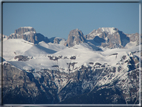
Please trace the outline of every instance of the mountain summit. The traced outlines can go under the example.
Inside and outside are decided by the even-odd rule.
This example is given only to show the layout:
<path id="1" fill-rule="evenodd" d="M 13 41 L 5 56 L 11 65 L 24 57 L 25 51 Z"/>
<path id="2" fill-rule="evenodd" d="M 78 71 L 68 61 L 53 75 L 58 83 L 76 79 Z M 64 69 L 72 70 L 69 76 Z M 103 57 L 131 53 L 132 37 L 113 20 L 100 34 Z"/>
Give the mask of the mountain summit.
<path id="1" fill-rule="evenodd" d="M 63 45 L 70 47 L 71 47 L 77 44 L 85 42 L 85 40 L 84 35 L 82 31 L 78 29 L 73 29 L 75 30 L 71 30 L 68 36 L 68 38 L 65 44 Z"/>
<path id="2" fill-rule="evenodd" d="M 20 35 L 27 32 L 32 32 L 36 33 L 35 29 L 32 27 L 21 27 L 17 29 L 16 28 L 15 33 Z"/>
<path id="3" fill-rule="evenodd" d="M 31 42 L 35 44 L 37 44 L 42 41 L 46 42 L 47 44 L 49 41 L 50 40 L 46 37 L 43 37 L 45 36 L 39 33 L 36 33 L 35 29 L 31 27 L 21 27 L 17 29 L 16 28 L 15 33 L 13 33 L 7 38 L 10 39 L 18 39 L 19 38 L 20 39 L 21 38 L 27 41 Z"/>
<path id="4" fill-rule="evenodd" d="M 78 29 L 74 29 L 70 31 L 67 41 L 65 39 L 58 37 L 53 37 L 49 39 L 43 35 L 39 33 L 36 33 L 35 29 L 32 27 L 21 27 L 17 29 L 16 28 L 15 33 L 13 33 L 9 36 L 4 39 L 23 39 L 27 41 L 32 43 L 37 44 L 42 41 L 44 41 L 46 43 L 50 42 L 56 44 L 61 44 L 68 47 L 72 47 L 81 43 L 89 43 L 90 45 L 100 46 L 108 48 L 122 48 L 126 47 L 130 45 L 138 45 L 139 43 L 139 35 L 138 33 L 134 34 L 126 34 L 114 27 L 103 27 L 96 30 L 95 28 L 92 32 L 84 36 L 83 32 L 82 31 Z M 91 44 L 90 43 L 91 41 Z"/>
<path id="5" fill-rule="evenodd" d="M 100 40 L 105 42 L 101 43 L 101 46 L 111 48 L 118 48 L 125 47 L 126 44 L 130 42 L 130 40 L 128 36 L 121 31 L 120 32 L 117 28 L 111 27 L 103 27 L 96 30 L 93 30 L 92 32 L 87 35 L 85 35 L 85 37 L 87 40 L 94 39 L 94 40 L 99 42 L 98 39 L 98 38 L 102 39 Z M 97 41 L 96 39 L 97 37 Z"/>

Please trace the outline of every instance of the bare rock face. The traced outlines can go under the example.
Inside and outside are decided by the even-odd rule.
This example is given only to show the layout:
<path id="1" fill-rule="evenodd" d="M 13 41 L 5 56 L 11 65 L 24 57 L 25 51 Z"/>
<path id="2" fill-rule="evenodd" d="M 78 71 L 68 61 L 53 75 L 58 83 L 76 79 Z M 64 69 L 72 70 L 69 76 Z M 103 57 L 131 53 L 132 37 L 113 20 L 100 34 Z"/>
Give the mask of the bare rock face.
<path id="1" fill-rule="evenodd" d="M 97 42 L 102 42 L 103 40 L 103 43 L 101 43 L 101 46 L 105 47 L 114 48 L 118 48 L 118 47 L 120 48 L 125 47 L 126 44 L 130 42 L 129 36 L 128 38 L 127 35 L 123 33 L 124 32 L 118 30 L 117 28 L 112 28 L 114 27 L 110 28 L 109 27 L 107 28 L 99 28 L 98 30 L 94 30 L 90 33 L 87 35 L 85 35 L 85 37 L 87 40 L 94 39 L 96 41 L 95 37 L 96 39 L 97 35 L 99 37 L 101 41 L 98 41 L 97 39 Z"/>
<path id="2" fill-rule="evenodd" d="M 139 34 L 137 33 L 133 33 L 135 34 L 127 34 L 127 35 L 130 39 L 130 41 L 135 42 L 136 41 L 138 46 L 139 42 Z"/>
<path id="3" fill-rule="evenodd" d="M 36 32 L 34 28 L 30 27 L 21 27 L 15 30 L 15 34 L 19 34 L 20 35 L 26 32 L 32 32 L 30 31 Z"/>
<path id="4" fill-rule="evenodd" d="M 28 72 L 26 72 L 16 68 L 10 64 L 9 63 L 5 63 L 3 66 L 3 88 L 3 104 L 42 104 L 55 103 L 59 102 L 59 99 L 58 99 L 56 94 L 57 92 L 56 86 L 52 83 L 49 81 L 51 81 L 49 76 L 45 77 L 43 76 L 40 78 L 35 78 L 33 74 Z M 45 80 L 46 84 L 44 87 L 42 84 Z"/>
<path id="5" fill-rule="evenodd" d="M 58 37 L 53 37 L 49 38 L 49 40 L 51 43 L 64 45 L 66 41 L 66 39 Z"/>
<path id="6" fill-rule="evenodd" d="M 36 33 L 35 29 L 31 27 L 21 27 L 17 29 L 16 28 L 15 33 L 13 33 L 7 38 L 10 39 L 21 39 L 21 38 L 27 41 L 31 42 L 35 44 L 37 44 L 42 41 L 46 42 L 47 44 L 49 41 L 50 40 L 46 37 L 43 37 L 45 36 L 39 33 Z"/>
<path id="7" fill-rule="evenodd" d="M 54 41 L 55 44 L 59 44 L 62 39 L 60 38 L 55 38 Z"/>
<path id="8" fill-rule="evenodd" d="M 58 44 L 64 44 L 66 40 L 62 38 L 56 37 L 53 42 L 53 43 Z"/>
<path id="9" fill-rule="evenodd" d="M 18 61 L 28 61 L 29 60 L 28 56 L 18 55 L 19 56 L 15 56 L 14 59 L 18 59 Z"/>
<path id="10" fill-rule="evenodd" d="M 86 39 L 84 37 L 83 32 L 78 29 L 75 29 L 71 31 L 70 32 L 68 36 L 68 38 L 64 45 L 70 47 L 71 47 L 77 44 L 85 42 Z"/>
<path id="11" fill-rule="evenodd" d="M 139 57 L 135 56 L 134 55 L 130 57 L 123 55 L 120 60 L 117 67 L 115 66 L 110 66 L 106 63 L 99 62 L 93 63 L 95 62 L 90 62 L 91 66 L 85 67 L 87 66 L 82 65 L 74 72 L 66 73 L 59 70 L 55 70 L 43 69 L 36 73 L 40 74 L 40 76 L 36 76 L 34 72 L 27 70 L 21 70 L 15 67 L 10 64 L 5 62 L 3 65 L 3 75 L 2 77 L 3 87 L 2 93 L 3 91 L 3 104 L 60 104 L 115 104 L 139 104 Z M 73 62 L 68 64 L 69 71 L 78 62 Z M 62 58 L 62 56 L 56 57 L 48 56 L 51 60 Z M 77 56 L 71 56 L 70 59 L 75 60 Z M 128 69 L 122 67 L 127 64 L 128 65 Z M 118 55 L 118 53 L 114 53 L 110 55 Z M 58 65 L 54 65 L 51 67 L 59 67 Z M 24 57 L 18 56 L 17 58 L 26 58 Z M 135 53 L 130 53 L 133 54 Z"/>

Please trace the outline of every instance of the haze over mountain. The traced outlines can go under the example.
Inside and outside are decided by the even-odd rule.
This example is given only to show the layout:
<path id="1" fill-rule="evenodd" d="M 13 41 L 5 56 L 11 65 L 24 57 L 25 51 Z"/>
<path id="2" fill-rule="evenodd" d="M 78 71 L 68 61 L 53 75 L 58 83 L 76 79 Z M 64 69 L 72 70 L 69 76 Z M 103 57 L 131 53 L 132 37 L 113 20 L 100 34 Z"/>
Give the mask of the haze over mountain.
<path id="1" fill-rule="evenodd" d="M 140 55 L 142 53 L 139 49 L 140 44 L 138 44 L 139 38 L 139 34 L 126 34 L 116 28 L 111 27 L 105 28 L 100 28 L 91 32 L 87 35 L 83 35 L 82 31 L 78 29 L 71 30 L 68 36 L 67 40 L 57 37 L 49 38 L 39 33 L 36 33 L 35 29 L 31 27 L 22 27 L 17 29 L 14 33 L 6 37 L 6 38 L 3 42 L 3 57 L 1 56 L 3 59 L 3 73 L 3 103 L 6 104 L 48 104 L 139 104 L 139 74 L 140 62 L 142 58 Z"/>

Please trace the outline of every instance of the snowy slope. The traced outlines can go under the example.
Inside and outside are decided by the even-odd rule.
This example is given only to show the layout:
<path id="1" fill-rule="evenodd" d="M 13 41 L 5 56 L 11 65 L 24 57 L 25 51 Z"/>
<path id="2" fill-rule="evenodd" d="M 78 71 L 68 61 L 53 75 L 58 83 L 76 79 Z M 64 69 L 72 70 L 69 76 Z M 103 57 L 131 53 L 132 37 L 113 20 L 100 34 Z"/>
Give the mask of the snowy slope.
<path id="1" fill-rule="evenodd" d="M 132 42 L 131 40 L 130 42 L 126 44 L 125 48 L 132 48 L 136 46 L 137 46 L 137 41 Z"/>
<path id="2" fill-rule="evenodd" d="M 33 43 L 26 41 L 22 39 L 9 39 L 3 42 L 3 55 L 4 59 L 16 67 L 23 70 L 25 67 L 25 69 L 30 68 L 36 69 L 35 70 L 35 72 L 38 68 L 39 70 L 44 68 L 48 69 L 52 68 L 53 69 L 57 69 L 51 66 L 58 64 L 56 63 L 58 62 L 49 60 L 48 55 L 50 55 L 57 52 L 58 51 L 62 50 L 67 47 L 64 46 L 59 44 L 57 44 L 51 43 L 47 44 L 44 42 L 40 42 L 39 44 L 35 45 Z M 28 56 L 29 60 L 30 61 L 19 61 L 13 57 L 20 55 Z"/>
<path id="3" fill-rule="evenodd" d="M 59 51 L 65 49 L 66 47 L 64 45 L 60 44 L 48 43 L 48 44 L 42 41 L 42 42 L 39 43 L 39 45 L 49 49 L 51 49 L 55 51 Z"/>
<path id="4" fill-rule="evenodd" d="M 97 29 L 99 30 L 95 30 L 95 29 L 87 35 L 89 35 L 89 39 L 88 37 L 87 40 L 91 40 L 94 39 L 95 36 L 99 36 L 100 35 L 104 32 L 108 33 L 108 34 L 112 35 L 117 32 L 117 28 L 111 27 L 103 27 L 101 28 Z M 106 37 L 105 39 L 107 39 Z"/>
<path id="5" fill-rule="evenodd" d="M 3 56 L 5 60 L 10 60 L 14 58 L 14 56 L 19 55 L 25 54 L 24 53 L 25 51 L 29 49 L 33 46 L 33 43 L 31 43 L 22 39 L 10 39 L 3 41 Z"/>
<path id="6" fill-rule="evenodd" d="M 101 38 L 95 38 L 92 40 L 87 40 L 71 47 L 70 48 L 63 45 L 65 41 L 57 41 L 62 38 L 58 38 L 53 42 L 47 43 L 42 41 L 37 44 L 32 43 L 21 39 L 10 39 L 3 41 L 3 55 L 5 70 L 6 78 L 4 77 L 6 84 L 9 82 L 15 83 L 15 88 L 20 87 L 21 83 L 24 83 L 24 86 L 29 86 L 31 88 L 25 87 L 23 88 L 27 90 L 29 96 L 29 89 L 35 89 L 34 84 L 43 92 L 54 90 L 56 89 L 59 100 L 62 101 L 71 97 L 74 98 L 74 96 L 86 94 L 89 95 L 88 93 L 94 92 L 98 93 L 98 88 L 102 88 L 110 86 L 115 92 L 115 89 L 119 90 L 122 94 L 116 97 L 117 90 L 113 98 L 111 95 L 105 99 L 111 99 L 120 97 L 124 97 L 127 101 L 127 95 L 131 95 L 129 98 L 137 98 L 136 95 L 138 88 L 139 62 L 141 50 L 140 52 L 140 46 L 136 46 L 136 42 L 131 41 L 123 48 L 116 48 L 111 49 L 107 47 L 103 47 L 101 44 Z M 107 41 L 105 34 L 111 35 L 116 34 L 117 30 L 116 28 L 99 28 L 98 30 L 94 30 L 89 36 L 101 36 Z M 28 81 L 24 81 L 18 84 L 19 81 L 24 80 L 18 77 L 29 78 L 32 84 L 30 86 Z M 12 74 L 13 72 L 13 77 L 9 78 L 6 74 Z M 20 75 L 22 74 L 16 72 L 23 72 L 24 75 Z M 19 75 L 19 77 L 14 75 L 15 73 Z M 55 96 L 55 92 L 50 94 Z M 108 93 L 106 90 L 106 94 L 110 94 L 112 92 Z M 28 30 L 25 34 L 29 34 Z M 8 79 L 15 79 L 13 81 Z M 11 89 L 13 88 L 7 88 L 7 90 Z M 12 67 L 17 69 L 11 69 Z M 102 93 L 97 96 L 101 96 Z M 117 37 L 113 40 L 118 39 Z M 41 85 L 36 85 L 38 83 Z M 28 27 L 26 28 L 33 29 Z M 36 91 L 39 92 L 39 90 Z M 131 92 L 134 91 L 134 93 Z"/>
<path id="7" fill-rule="evenodd" d="M 38 87 L 44 86 L 45 88 L 48 84 L 47 82 L 55 84 L 54 88 L 57 87 L 58 98 L 62 101 L 69 97 L 67 96 L 73 97 L 73 95 L 78 95 L 92 92 L 97 87 L 103 88 L 109 84 L 119 89 L 125 93 L 125 91 L 129 93 L 130 89 L 134 87 L 138 87 L 138 85 L 130 82 L 132 81 L 128 78 L 128 74 L 136 69 L 131 70 L 129 66 L 138 65 L 138 62 L 135 62 L 135 58 L 140 54 L 139 46 L 134 46 L 130 48 L 129 47 L 125 48 L 116 48 L 112 49 L 100 47 L 98 48 L 93 42 L 89 41 L 88 42 L 79 44 L 69 48 L 59 44 L 51 43 L 40 42 L 39 44 L 35 45 L 24 40 L 20 39 L 11 39 L 4 41 L 4 51 L 3 51 L 5 62 L 5 67 L 8 62 L 13 66 L 19 69 L 19 73 L 22 69 L 22 72 L 29 72 L 29 75 L 33 74 L 35 78 L 31 77 L 32 83 L 34 82 L 33 79 L 39 80 L 41 85 Z M 15 59 L 15 57 L 20 57 L 22 54 L 21 58 L 28 57 L 24 60 Z M 117 87 L 115 80 L 119 82 Z M 120 82 L 126 80 L 123 84 Z M 41 91 L 44 91 L 43 87 Z M 44 80 L 42 83 L 42 79 Z M 18 86 L 17 84 L 16 82 L 16 86 Z M 136 91 L 134 94 L 136 95 Z"/>
<path id="8" fill-rule="evenodd" d="M 59 70 L 62 72 L 64 72 L 69 73 L 69 69 L 73 72 L 80 68 L 83 65 L 87 67 L 90 66 L 90 62 L 92 62 L 94 66 L 96 62 L 97 63 L 101 63 L 102 64 L 106 63 L 109 65 L 118 67 L 117 66 L 117 64 L 120 63 L 121 58 L 122 58 L 125 54 L 126 58 L 125 60 L 129 60 L 131 55 L 131 52 L 140 50 L 139 49 L 139 46 L 129 49 L 107 49 L 107 48 L 102 51 L 93 50 L 87 43 L 83 43 L 70 48 L 66 47 L 65 47 L 62 45 L 53 44 L 51 43 L 47 44 L 43 42 L 42 42 L 37 45 L 32 45 L 27 42 L 19 40 L 11 40 L 7 41 L 9 44 L 9 46 L 5 45 L 7 48 L 4 49 L 4 58 L 10 61 L 8 62 L 20 69 L 27 70 L 28 67 L 30 71 L 31 68 L 35 69 L 34 70 L 34 72 L 39 71 L 42 69 Z M 29 57 L 29 60 L 27 61 L 21 61 L 13 60 L 14 56 L 16 56 L 18 54 L 22 54 Z M 15 48 L 10 47 L 13 42 L 17 44 L 14 45 Z M 74 63 L 74 66 L 70 66 L 69 68 L 69 63 Z M 127 64 L 126 64 L 122 66 L 125 67 L 123 68 L 127 69 Z M 71 57 L 75 57 L 75 59 L 71 59 Z M 21 44 L 18 42 L 21 41 Z M 16 52 L 16 54 L 16 55 L 13 53 Z M 52 59 L 48 58 L 51 57 L 52 57 Z M 18 47 L 21 46 L 22 48 Z"/>
<path id="9" fill-rule="evenodd" d="M 86 67 L 95 65 L 97 63 L 105 64 L 113 66 L 118 67 L 118 63 L 123 63 L 119 61 L 121 60 L 123 56 L 127 56 L 125 60 L 129 60 L 131 55 L 131 52 L 138 51 L 139 51 L 139 46 L 135 46 L 134 48 L 126 49 L 115 48 L 115 49 L 102 48 L 102 50 L 100 51 L 98 51 L 98 47 L 95 47 L 95 45 L 91 46 L 90 44 L 86 43 L 82 43 L 78 45 L 76 45 L 70 48 L 64 46 L 59 44 L 40 42 L 39 44 L 35 45 L 33 45 L 33 43 L 28 42 L 22 39 L 11 39 L 4 41 L 3 48 L 4 51 L 3 52 L 4 59 L 16 67 L 23 70 L 27 70 L 32 68 L 34 72 L 39 71 L 42 69 L 59 70 L 62 72 L 70 73 L 69 72 L 69 71 L 74 72 L 78 70 L 82 65 L 86 66 Z M 18 55 L 21 55 L 28 56 L 29 60 L 25 61 L 19 61 L 16 59 L 13 58 Z M 127 64 L 125 64 L 123 65 L 124 69 L 127 69 Z M 92 63 L 93 63 L 93 65 L 89 64 Z"/>
<path id="10" fill-rule="evenodd" d="M 10 60 L 14 58 L 14 56 L 21 55 L 32 56 L 39 55 L 37 56 L 44 54 L 52 54 L 56 52 L 65 48 L 66 48 L 65 46 L 51 43 L 48 44 L 44 42 L 43 41 L 36 45 L 33 44 L 33 43 L 26 41 L 22 39 L 7 39 L 9 40 L 5 40 L 3 43 L 3 53 L 4 53 L 3 55 L 6 60 Z"/>
<path id="11" fill-rule="evenodd" d="M 113 27 L 101 27 L 103 28 L 99 28 L 104 32 L 109 32 L 107 33 L 112 34 L 116 32 L 115 28 Z"/>
<path id="12" fill-rule="evenodd" d="M 41 55 L 52 54 L 56 52 L 57 51 L 55 51 L 51 49 L 46 48 L 38 44 L 31 47 L 31 48 L 24 52 L 24 55 L 29 56 L 37 56 Z"/>

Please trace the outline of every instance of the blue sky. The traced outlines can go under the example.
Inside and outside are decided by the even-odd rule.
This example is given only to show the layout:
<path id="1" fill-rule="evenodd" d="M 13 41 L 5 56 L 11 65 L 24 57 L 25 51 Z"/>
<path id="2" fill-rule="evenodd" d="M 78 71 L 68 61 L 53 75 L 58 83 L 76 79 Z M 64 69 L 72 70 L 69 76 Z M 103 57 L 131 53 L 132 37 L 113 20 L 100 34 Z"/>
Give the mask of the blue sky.
<path id="1" fill-rule="evenodd" d="M 139 3 L 4 3 L 3 6 L 3 34 L 8 35 L 12 33 L 14 33 L 15 29 L 18 29 L 19 27 L 30 26 L 34 28 L 35 28 L 36 32 L 48 37 L 48 38 L 53 37 L 61 37 L 67 39 L 68 35 L 70 31 L 77 28 L 81 30 L 84 34 L 85 35 L 91 32 L 92 30 L 97 29 L 101 27 L 115 27 L 124 32 L 125 33 L 138 33 L 139 31 Z"/>

